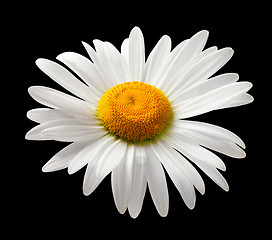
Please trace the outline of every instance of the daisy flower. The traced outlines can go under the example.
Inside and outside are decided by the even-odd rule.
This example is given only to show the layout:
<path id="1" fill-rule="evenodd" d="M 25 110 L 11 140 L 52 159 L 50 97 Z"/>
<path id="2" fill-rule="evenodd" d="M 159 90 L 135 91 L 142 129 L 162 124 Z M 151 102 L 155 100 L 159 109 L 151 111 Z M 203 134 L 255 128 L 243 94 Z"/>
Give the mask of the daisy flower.
<path id="1" fill-rule="evenodd" d="M 195 165 L 200 169 L 225 191 L 229 189 L 227 182 L 218 170 L 226 170 L 224 162 L 209 149 L 234 158 L 245 158 L 245 144 L 237 135 L 221 127 L 202 122 L 187 120 L 188 118 L 219 109 L 234 107 L 250 103 L 254 100 L 247 92 L 253 85 L 249 82 L 238 82 L 238 73 L 229 73 L 213 76 L 233 56 L 233 50 L 229 48 L 218 49 L 214 46 L 203 50 L 208 37 L 208 32 L 204 30 L 185 40 L 172 49 L 170 36 L 163 35 L 146 59 L 143 34 L 139 28 L 135 26 L 130 33 L 129 37 L 123 41 L 120 53 L 111 43 L 98 40 L 93 40 L 94 48 L 83 42 L 90 59 L 73 52 L 64 52 L 56 58 L 74 72 L 74 75 L 65 67 L 58 63 L 45 59 L 38 59 L 35 64 L 53 80 L 70 92 L 73 96 L 48 87 L 40 86 L 29 87 L 29 93 L 33 99 L 47 107 L 30 110 L 27 114 L 28 118 L 39 123 L 26 134 L 26 140 L 53 140 L 71 143 L 50 159 L 42 168 L 45 173 L 67 168 L 70 175 L 87 165 L 83 185 L 83 194 L 90 195 L 105 177 L 111 173 L 111 182 L 114 201 L 119 212 L 123 213 L 128 209 L 130 216 L 136 218 L 141 210 L 147 185 L 157 211 L 162 216 L 166 216 L 169 208 L 169 198 L 165 173 L 167 172 L 188 208 L 193 209 L 196 201 L 195 189 L 204 194 L 205 186 L 201 176 L 194 166 Z"/>

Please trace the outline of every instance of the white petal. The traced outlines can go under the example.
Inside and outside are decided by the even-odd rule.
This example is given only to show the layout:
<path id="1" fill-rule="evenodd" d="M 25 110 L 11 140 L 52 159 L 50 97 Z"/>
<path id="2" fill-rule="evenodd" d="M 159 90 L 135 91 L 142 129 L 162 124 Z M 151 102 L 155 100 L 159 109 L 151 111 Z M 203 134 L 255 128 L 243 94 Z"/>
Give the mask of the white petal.
<path id="1" fill-rule="evenodd" d="M 227 182 L 220 172 L 215 168 L 210 165 L 202 162 L 198 164 L 198 165 L 202 171 L 206 173 L 214 182 L 224 190 L 227 191 L 229 191 L 229 187 Z"/>
<path id="2" fill-rule="evenodd" d="M 153 149 L 157 156 L 160 160 L 165 168 L 174 184 L 175 185 L 188 208 L 193 209 L 195 205 L 195 202 L 196 198 L 194 189 L 193 185 L 189 180 L 182 170 L 177 166 L 175 161 L 173 161 L 172 156 L 170 156 L 169 152 L 164 148 L 162 144 L 152 144 Z"/>
<path id="3" fill-rule="evenodd" d="M 141 81 L 143 80 L 143 76 L 145 59 L 145 48 L 143 35 L 139 27 L 134 27 L 131 32 L 129 38 L 129 64 L 131 81 Z"/>
<path id="4" fill-rule="evenodd" d="M 187 141 L 185 141 L 181 139 L 175 138 L 173 142 L 171 143 L 176 143 L 175 147 L 189 159 L 193 162 L 204 172 L 217 184 L 226 191 L 228 191 L 228 185 L 226 181 L 221 174 L 217 171 L 216 166 L 213 161 L 213 155 L 207 155 L 208 151 L 200 151 L 201 147 L 197 145 L 195 145 Z"/>
<path id="5" fill-rule="evenodd" d="M 175 80 L 176 84 L 174 84 L 170 90 L 166 93 L 170 96 L 173 96 L 184 90 L 189 87 L 193 86 L 199 82 L 207 79 L 216 72 L 231 58 L 233 54 L 233 50 L 230 48 L 225 48 L 214 52 L 214 51 L 205 57 L 200 59 L 198 62 L 194 63 L 187 68 L 187 71 L 180 75 L 179 74 L 179 78 Z"/>
<path id="6" fill-rule="evenodd" d="M 129 203 L 128 208 L 130 214 L 132 218 L 136 218 L 139 214 L 141 210 L 146 189 L 147 182 L 146 169 L 146 164 L 147 158 L 144 146 L 135 146 L 135 154 L 133 163 L 132 180 L 131 191 Z"/>
<path id="7" fill-rule="evenodd" d="M 225 141 L 219 138 L 209 136 L 209 135 L 194 131 L 184 131 L 180 132 L 180 137 L 184 137 L 195 143 L 221 153 L 234 158 L 244 158 L 246 155 L 244 151 L 238 146 L 233 142 L 227 141 Z"/>
<path id="8" fill-rule="evenodd" d="M 90 195 L 98 186 L 102 181 L 104 179 L 97 178 L 96 175 L 97 164 L 98 158 L 95 158 L 88 162 L 87 168 L 85 172 L 83 184 L 83 194 L 86 196 Z"/>
<path id="9" fill-rule="evenodd" d="M 93 103 L 92 93 L 88 87 L 80 81 L 72 74 L 66 69 L 60 65 L 52 61 L 45 59 L 39 58 L 41 59 L 36 60 L 36 65 L 46 74 L 56 82 L 69 91 L 79 97 L 85 100 L 87 100 Z"/>
<path id="10" fill-rule="evenodd" d="M 82 155 L 83 159 L 80 160 L 79 166 L 75 166 L 75 169 L 69 171 L 73 172 L 77 168 L 88 162 L 88 165 L 84 176 L 83 187 L 83 191 L 84 195 L 90 195 L 96 188 L 104 178 L 105 176 L 98 178 L 96 172 L 97 174 L 97 169 L 98 161 L 100 160 L 101 156 L 105 150 L 106 149 L 110 146 L 113 140 L 112 137 L 106 136 L 101 139 L 92 147 L 91 146 L 83 152 L 84 156 Z M 81 154 L 76 157 L 78 158 L 81 157 Z"/>
<path id="11" fill-rule="evenodd" d="M 219 88 L 202 95 L 191 98 L 183 102 L 181 102 L 175 110 L 178 114 L 178 118 L 181 119 L 187 118 L 205 113 L 210 111 L 227 107 L 231 101 L 239 95 L 248 91 L 252 86 L 251 82 L 239 82 L 231 84 Z"/>
<path id="12" fill-rule="evenodd" d="M 168 55 L 166 63 L 167 65 L 173 61 L 181 50 L 189 40 L 190 39 L 187 39 L 181 42 L 175 47 L 174 47 L 169 55 Z"/>
<path id="13" fill-rule="evenodd" d="M 59 109 L 39 108 L 35 108 L 37 109 L 33 109 L 27 112 L 27 116 L 29 119 L 38 123 L 41 123 L 54 120 L 66 120 L 64 119 L 70 120 L 68 119 L 73 120 L 77 119 L 79 120 L 83 120 L 87 121 L 91 123 L 96 122 L 96 120 L 91 118 L 89 117 L 91 116 L 76 115 L 68 111 L 66 111 L 63 109 Z"/>
<path id="14" fill-rule="evenodd" d="M 204 194 L 205 192 L 205 187 L 204 182 L 202 178 L 195 168 L 179 153 L 172 147 L 176 146 L 174 144 L 175 141 L 172 140 L 171 142 L 168 137 L 169 144 L 168 142 L 164 143 L 165 149 L 168 149 L 169 155 L 170 153 L 174 162 L 175 160 L 175 163 L 186 175 L 191 182 L 201 194 Z"/>
<path id="15" fill-rule="evenodd" d="M 171 63 L 170 61 L 167 67 L 164 71 L 162 75 L 158 76 L 161 80 L 159 81 L 164 82 L 168 81 L 171 79 L 179 72 L 182 67 L 186 65 L 193 57 L 200 53 L 205 45 L 206 42 L 208 37 L 208 32 L 204 30 L 199 32 L 189 39 L 180 50 L 172 61 Z M 163 86 L 161 85 L 156 86 L 160 88 Z"/>
<path id="16" fill-rule="evenodd" d="M 92 91 L 92 97 L 98 97 L 100 96 L 102 92 L 100 88 L 100 84 L 96 84 L 102 81 L 100 80 L 99 79 L 99 75 L 98 75 L 94 65 L 89 59 L 77 53 L 71 52 L 66 52 L 57 56 L 57 59 L 65 64 L 72 70 L 80 77 L 81 77 L 84 82 L 90 87 L 90 91 Z"/>
<path id="17" fill-rule="evenodd" d="M 97 80 L 96 78 L 92 78 L 95 83 L 94 84 L 103 92 L 112 87 L 113 87 L 113 82 L 105 76 L 105 72 L 104 74 L 102 63 L 101 63 L 97 53 L 94 50 L 90 45 L 84 42 L 82 42 L 91 59 L 93 60 L 95 68 L 95 76 L 97 76 Z"/>
<path id="18" fill-rule="evenodd" d="M 28 131 L 25 136 L 25 139 L 30 140 L 51 140 L 50 138 L 42 135 L 41 136 L 41 132 L 48 127 L 47 125 L 43 124 L 39 124 Z"/>
<path id="19" fill-rule="evenodd" d="M 178 72 L 174 75 L 173 75 L 171 79 L 167 79 L 166 82 L 161 90 L 165 92 L 167 96 L 172 96 L 172 90 L 176 89 L 176 85 L 178 85 L 180 80 L 189 69 L 193 66 L 199 61 L 203 58 L 205 58 L 205 57 L 213 52 L 217 51 L 217 47 L 211 47 L 207 49 L 194 56 L 193 58 L 184 65 L 179 68 Z"/>
<path id="20" fill-rule="evenodd" d="M 186 141 L 185 136 L 187 135 L 181 136 L 177 134 L 174 136 L 172 136 L 171 140 L 171 144 L 183 154 L 189 157 L 190 160 L 190 157 L 188 156 L 192 156 L 198 159 L 219 169 L 225 171 L 226 167 L 224 163 L 219 157 L 208 150 L 199 145 L 193 144 L 188 144 Z"/>
<path id="21" fill-rule="evenodd" d="M 147 146 L 147 158 L 148 156 L 147 165 L 147 178 L 149 190 L 152 198 L 157 210 L 160 215 L 165 217 L 168 213 L 169 205 L 169 198 L 167 184 L 164 171 L 162 166 L 157 156 L 151 147 Z"/>
<path id="22" fill-rule="evenodd" d="M 105 138 L 102 137 L 102 138 L 97 137 L 86 141 L 83 141 L 88 143 L 81 151 L 77 153 L 71 161 L 68 167 L 68 173 L 71 174 L 72 174 L 78 171 L 79 170 L 92 160 L 95 156 L 94 156 L 98 150 L 99 150 L 97 146 L 102 145 L 104 146 L 104 142 Z"/>
<path id="23" fill-rule="evenodd" d="M 251 95 L 246 93 L 243 93 L 239 95 L 232 99 L 229 103 L 225 105 L 225 108 L 235 107 L 243 105 L 248 104 L 254 101 L 254 99 Z"/>
<path id="24" fill-rule="evenodd" d="M 205 45 L 209 34 L 208 31 L 204 30 L 198 32 L 187 41 L 178 53 L 175 60 L 175 63 L 173 63 L 172 69 L 171 71 L 185 65 L 188 62 L 195 56 L 200 53 L 203 49 Z M 178 71 L 173 71 L 176 72 Z"/>
<path id="25" fill-rule="evenodd" d="M 126 210 L 128 206 L 130 198 L 131 187 L 132 181 L 132 176 L 131 174 L 133 165 L 134 153 L 134 146 L 133 144 L 128 146 L 127 150 L 126 159 L 119 164 L 112 172 L 111 178 L 113 195 L 114 197 L 114 201 L 119 212 L 123 214 Z"/>
<path id="26" fill-rule="evenodd" d="M 114 141 L 108 148 L 104 150 L 103 154 L 102 154 L 98 163 L 97 170 L 97 177 L 99 178 L 103 178 L 111 172 L 124 158 L 126 153 L 127 147 L 127 143 L 120 139 L 118 140 L 114 140 Z"/>
<path id="27" fill-rule="evenodd" d="M 42 136 L 42 131 L 43 131 L 48 128 L 65 125 L 74 124 L 79 123 L 75 120 L 69 119 L 70 120 L 64 119 L 66 120 L 60 119 L 56 119 L 58 120 L 47 121 L 49 122 L 44 122 L 36 126 L 27 132 L 25 138 L 28 140 L 50 140 L 50 138 L 43 135 Z"/>
<path id="28" fill-rule="evenodd" d="M 81 142 L 76 142 L 71 144 L 64 148 L 55 155 L 43 166 L 42 171 L 45 172 L 50 172 L 60 170 L 65 168 L 68 167 L 73 158 L 89 143 L 84 141 L 83 141 Z"/>
<path id="29" fill-rule="evenodd" d="M 202 81 L 192 87 L 188 88 L 183 91 L 179 91 L 179 93 L 174 96 L 169 97 L 170 102 L 172 100 L 176 102 L 177 103 L 179 103 L 193 97 L 202 95 L 226 85 L 236 82 L 239 78 L 238 74 L 232 73 L 228 73 L 220 75 L 219 75 L 205 81 Z"/>
<path id="30" fill-rule="evenodd" d="M 168 55 L 160 69 L 160 70 L 153 81 L 154 82 L 156 82 L 156 87 L 164 91 L 166 89 L 163 89 L 167 86 L 168 80 L 166 77 L 166 75 L 168 72 L 170 67 L 175 60 L 178 54 L 182 49 L 184 46 L 188 41 L 189 40 L 184 40 L 175 47 Z M 148 64 L 150 61 L 150 60 L 146 63 Z"/>
<path id="31" fill-rule="evenodd" d="M 122 82 L 127 82 L 131 79 L 130 78 L 128 67 L 128 64 L 123 55 L 120 54 L 120 53 L 111 43 L 107 42 L 105 43 L 105 47 L 108 53 L 109 62 L 108 67 L 110 67 L 111 70 L 110 73 L 115 76 L 116 79 L 115 84 L 124 83 Z"/>
<path id="32" fill-rule="evenodd" d="M 234 143 L 242 147 L 243 148 L 245 148 L 245 145 L 241 138 L 240 139 L 237 135 L 230 131 L 222 127 L 217 126 L 215 125 L 202 122 L 193 121 L 185 120 L 181 120 L 177 122 L 176 121 L 175 126 L 178 128 L 189 130 L 195 132 L 202 133 L 200 134 L 206 135 L 212 138 L 215 138 L 222 141 L 229 141 Z"/>
<path id="33" fill-rule="evenodd" d="M 123 42 L 121 46 L 121 53 L 124 57 L 128 65 L 129 63 L 129 40 L 127 37 Z"/>
<path id="34" fill-rule="evenodd" d="M 86 120 L 76 119 L 56 119 L 58 120 L 47 121 L 49 122 L 44 122 L 37 126 L 31 129 L 26 135 L 26 139 L 31 140 L 48 140 L 52 139 L 51 136 L 42 133 L 46 130 L 57 127 L 72 126 L 82 126 L 95 127 L 97 126 L 92 126 L 91 123 L 84 121 Z"/>
<path id="35" fill-rule="evenodd" d="M 87 126 L 70 125 L 66 126 L 58 126 L 44 129 L 41 134 L 46 137 L 48 137 L 53 140 L 60 141 L 69 142 L 87 140 L 98 139 L 96 138 L 101 137 L 106 134 L 102 126 Z"/>
<path id="36" fill-rule="evenodd" d="M 107 42 L 103 42 L 99 40 L 93 40 L 96 49 L 100 64 L 100 70 L 108 81 L 110 81 L 115 85 L 119 84 L 119 83 L 128 81 L 129 79 L 128 67 L 126 62 L 124 58 L 113 45 Z"/>
<path id="37" fill-rule="evenodd" d="M 129 81 L 130 79 L 128 63 L 125 58 L 111 43 L 107 42 L 105 42 L 105 46 L 108 53 L 109 60 L 110 62 L 110 66 L 107 66 L 111 68 L 111 73 L 115 75 L 116 77 L 116 84 L 117 84 Z"/>
<path id="38" fill-rule="evenodd" d="M 171 49 L 171 38 L 165 35 L 159 41 L 150 54 L 147 60 L 146 66 L 147 64 L 148 68 L 145 70 L 147 71 L 145 81 L 146 83 L 151 84 L 156 86 L 156 82 L 154 82 L 156 76 L 159 72 Z"/>
<path id="39" fill-rule="evenodd" d="M 55 111 L 55 109 L 43 108 L 36 108 L 38 109 L 33 109 L 28 111 L 27 113 L 27 117 L 31 120 L 35 122 L 40 123 L 57 119 L 62 119 L 63 117 L 63 116 L 59 111 Z"/>
<path id="40" fill-rule="evenodd" d="M 87 103 L 79 99 L 51 88 L 39 86 L 33 86 L 28 89 L 31 96 L 34 99 L 38 102 L 46 106 L 53 108 L 62 108 L 79 114 L 88 115 L 92 114 L 92 111 L 90 107 Z"/>

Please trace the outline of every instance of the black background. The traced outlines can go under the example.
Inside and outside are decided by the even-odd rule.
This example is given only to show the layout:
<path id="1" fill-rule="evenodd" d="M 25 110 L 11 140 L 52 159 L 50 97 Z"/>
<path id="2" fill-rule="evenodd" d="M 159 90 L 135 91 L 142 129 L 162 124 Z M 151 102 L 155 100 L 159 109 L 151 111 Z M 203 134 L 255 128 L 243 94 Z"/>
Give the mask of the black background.
<path id="1" fill-rule="evenodd" d="M 134 2 L 125 2 L 119 5 L 106 3 L 78 2 L 32 4 L 17 6 L 18 12 L 11 13 L 17 20 L 7 27 L 6 41 L 10 44 L 7 69 L 12 77 L 10 81 L 18 92 L 16 96 L 16 105 L 20 104 L 20 135 L 15 137 L 20 142 L 12 155 L 9 177 L 10 182 L 9 219 L 8 224 L 16 225 L 21 233 L 32 237 L 62 235 L 66 234 L 79 238 L 79 233 L 91 238 L 98 237 L 143 237 L 147 234 L 182 238 L 189 236 L 193 239 L 200 234 L 204 237 L 247 236 L 254 233 L 261 235 L 266 231 L 266 214 L 270 213 L 268 194 L 265 189 L 265 184 L 269 183 L 269 177 L 263 173 L 269 161 L 265 157 L 260 133 L 263 126 L 259 123 L 261 112 L 261 85 L 266 85 L 268 80 L 262 77 L 258 65 L 262 59 L 261 55 L 266 47 L 265 39 L 267 38 L 268 18 L 266 11 L 267 6 L 247 3 L 240 5 L 230 2 L 219 2 L 187 5 L 183 2 L 162 2 L 146 3 Z M 128 37 L 130 30 L 135 26 L 139 26 L 144 34 L 147 54 L 149 53 L 161 36 L 166 34 L 171 37 L 173 46 L 203 29 L 208 29 L 210 35 L 206 46 L 231 47 L 235 50 L 233 58 L 217 73 L 232 72 L 240 73 L 240 81 L 250 81 L 254 85 L 250 92 L 256 99 L 253 103 L 245 106 L 217 111 L 193 118 L 193 120 L 203 121 L 221 126 L 234 132 L 243 139 L 247 147 L 247 157 L 243 159 L 235 159 L 218 154 L 226 164 L 228 170 L 222 173 L 230 185 L 230 191 L 226 193 L 201 172 L 206 185 L 206 192 L 203 196 L 197 192 L 196 207 L 192 211 L 186 207 L 170 179 L 167 178 L 170 200 L 170 209 L 167 217 L 163 218 L 157 213 L 148 190 L 145 197 L 142 210 L 137 219 L 131 219 L 127 211 L 124 215 L 119 214 L 114 204 L 109 175 L 90 196 L 85 197 L 82 192 L 82 186 L 85 168 L 73 175 L 68 175 L 66 170 L 49 173 L 43 173 L 40 168 L 57 152 L 67 144 L 50 141 L 25 141 L 24 134 L 36 124 L 26 118 L 26 111 L 41 106 L 29 97 L 26 89 L 33 85 L 43 85 L 63 90 L 37 68 L 34 61 L 41 56 L 53 60 L 57 55 L 66 51 L 73 51 L 88 56 L 80 41 L 91 43 L 95 38 L 111 42 L 119 49 L 124 38 Z"/>

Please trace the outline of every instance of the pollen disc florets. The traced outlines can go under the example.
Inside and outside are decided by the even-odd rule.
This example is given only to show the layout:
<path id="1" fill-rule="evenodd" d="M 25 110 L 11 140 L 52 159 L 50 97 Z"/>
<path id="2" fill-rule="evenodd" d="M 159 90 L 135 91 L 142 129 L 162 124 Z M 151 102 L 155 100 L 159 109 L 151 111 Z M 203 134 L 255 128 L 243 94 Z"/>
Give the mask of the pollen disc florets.
<path id="1" fill-rule="evenodd" d="M 97 108 L 98 112 L 98 116 L 103 126 L 111 133 L 125 140 L 130 141 L 135 143 L 153 139 L 162 133 L 162 132 L 168 125 L 172 115 L 172 112 L 169 100 L 162 91 L 151 85 L 143 82 L 133 81 L 135 82 L 128 82 L 117 85 L 106 91 L 98 103 Z"/>

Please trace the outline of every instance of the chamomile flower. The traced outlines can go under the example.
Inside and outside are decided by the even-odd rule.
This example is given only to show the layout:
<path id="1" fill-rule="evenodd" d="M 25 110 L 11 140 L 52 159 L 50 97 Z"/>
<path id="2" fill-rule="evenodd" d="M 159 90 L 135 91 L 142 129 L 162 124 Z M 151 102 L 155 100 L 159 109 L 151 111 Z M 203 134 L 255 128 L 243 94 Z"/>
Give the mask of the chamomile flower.
<path id="1" fill-rule="evenodd" d="M 27 114 L 28 118 L 40 124 L 26 133 L 26 140 L 53 140 L 71 143 L 50 159 L 41 170 L 48 172 L 68 168 L 68 173 L 72 174 L 87 165 L 83 185 L 83 194 L 90 195 L 105 177 L 110 173 L 114 201 L 119 212 L 123 213 L 128 209 L 130 215 L 134 218 L 140 213 L 147 186 L 157 210 L 161 216 L 166 216 L 169 208 L 169 199 L 165 171 L 167 172 L 188 208 L 194 208 L 196 199 L 195 189 L 204 195 L 205 187 L 202 177 L 192 164 L 196 165 L 226 192 L 229 188 L 227 182 L 218 170 L 226 170 L 225 163 L 209 149 L 234 158 L 245 158 L 245 144 L 237 135 L 221 127 L 206 123 L 188 120 L 188 118 L 219 109 L 234 107 L 250 103 L 254 100 L 247 92 L 253 85 L 249 82 L 238 82 L 238 76 L 235 72 L 212 76 L 233 56 L 233 50 L 229 48 L 218 49 L 214 46 L 203 50 L 208 37 L 208 31 L 200 31 L 171 50 L 171 38 L 165 35 L 159 41 L 146 59 L 144 39 L 140 28 L 134 27 L 128 38 L 123 41 L 120 53 L 111 43 L 98 40 L 93 41 L 95 49 L 83 41 L 83 44 L 89 55 L 90 59 L 72 51 L 63 53 L 56 57 L 76 74 L 73 74 L 60 64 L 46 59 L 38 59 L 35 64 L 52 79 L 74 95 L 67 94 L 51 88 L 42 86 L 33 86 L 28 89 L 31 97 L 47 107 L 30 110 Z"/>

